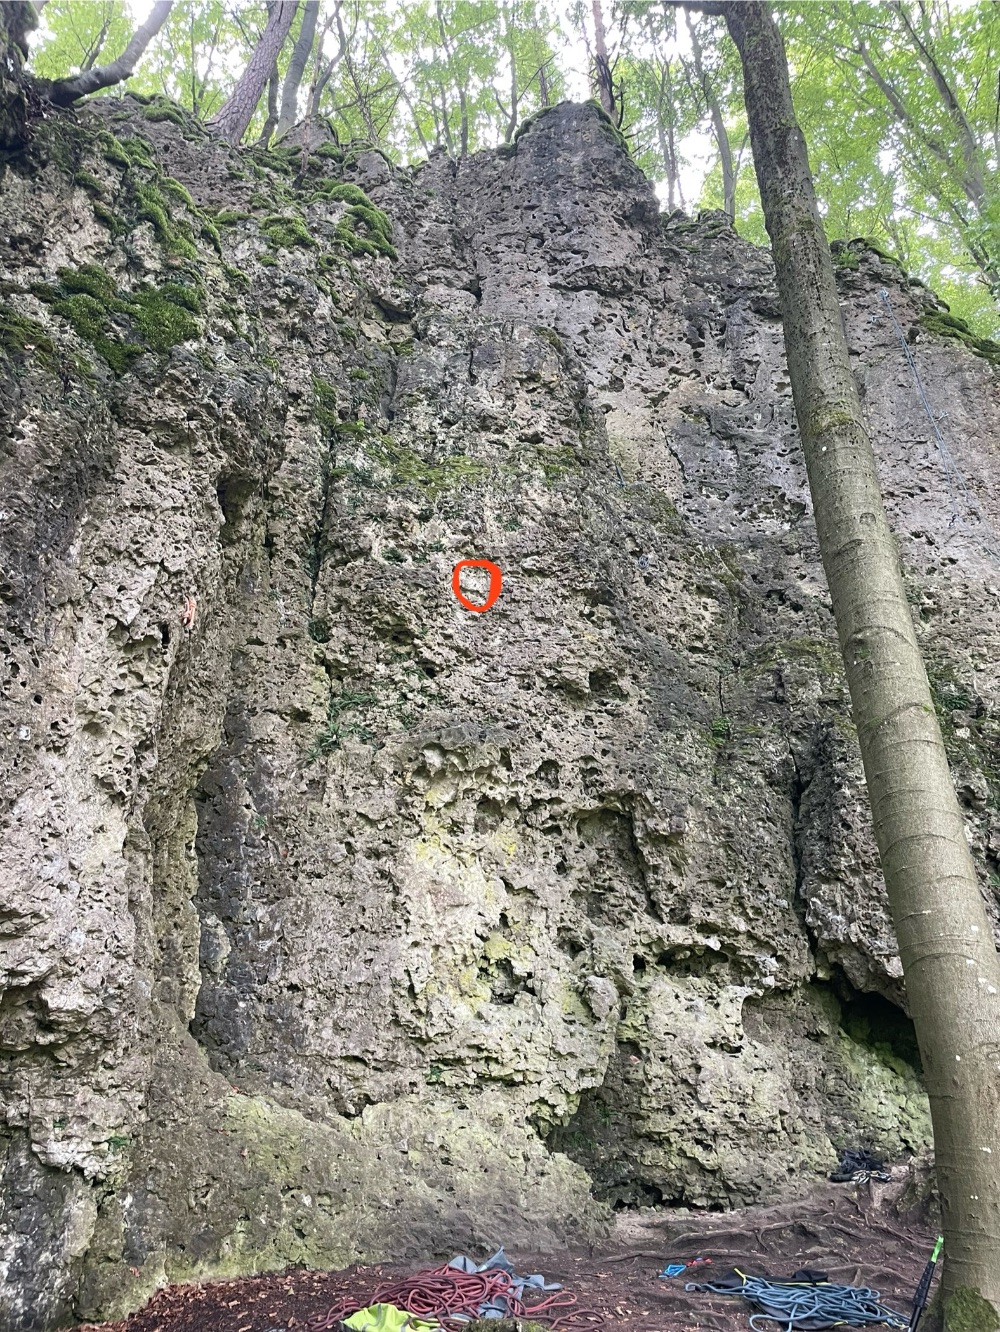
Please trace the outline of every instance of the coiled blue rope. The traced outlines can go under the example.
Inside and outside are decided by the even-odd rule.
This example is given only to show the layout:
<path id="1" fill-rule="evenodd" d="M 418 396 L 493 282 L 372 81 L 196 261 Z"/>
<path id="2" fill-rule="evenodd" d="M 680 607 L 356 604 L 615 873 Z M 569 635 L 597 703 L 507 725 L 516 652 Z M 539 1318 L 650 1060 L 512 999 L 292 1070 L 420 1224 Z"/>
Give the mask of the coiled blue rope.
<path id="1" fill-rule="evenodd" d="M 838 1285 L 830 1283 L 808 1284 L 774 1282 L 765 1278 L 748 1276 L 734 1269 L 742 1280 L 742 1288 L 710 1283 L 686 1282 L 685 1290 L 740 1295 L 760 1310 L 750 1316 L 750 1325 L 754 1332 L 767 1332 L 758 1324 L 757 1319 L 774 1321 L 783 1325 L 784 1332 L 811 1332 L 844 1325 L 857 1327 L 869 1324 L 883 1324 L 894 1329 L 908 1329 L 909 1318 L 882 1305 L 879 1292 L 867 1288 Z"/>

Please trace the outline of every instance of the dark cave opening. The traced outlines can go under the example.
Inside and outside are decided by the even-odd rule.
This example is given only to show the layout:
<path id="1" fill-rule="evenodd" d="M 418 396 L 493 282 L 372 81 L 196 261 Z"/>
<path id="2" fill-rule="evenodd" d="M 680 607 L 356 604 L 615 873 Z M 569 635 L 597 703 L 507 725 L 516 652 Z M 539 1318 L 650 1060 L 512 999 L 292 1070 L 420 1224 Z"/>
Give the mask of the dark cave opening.
<path id="1" fill-rule="evenodd" d="M 834 966 L 830 986 L 841 1006 L 840 1027 L 852 1040 L 880 1055 L 889 1055 L 910 1065 L 922 1079 L 923 1071 L 915 1030 L 911 1019 L 896 1005 L 877 993 L 857 991 L 839 966 Z"/>

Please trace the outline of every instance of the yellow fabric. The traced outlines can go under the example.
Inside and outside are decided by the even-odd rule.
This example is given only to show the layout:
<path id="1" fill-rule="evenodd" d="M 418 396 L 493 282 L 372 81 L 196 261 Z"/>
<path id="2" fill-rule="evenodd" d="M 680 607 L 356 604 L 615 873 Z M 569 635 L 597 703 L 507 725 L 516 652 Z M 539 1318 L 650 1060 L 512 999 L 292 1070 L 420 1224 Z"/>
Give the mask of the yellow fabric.
<path id="1" fill-rule="evenodd" d="M 439 1327 L 436 1322 L 419 1319 L 415 1316 L 390 1304 L 376 1304 L 356 1312 L 343 1320 L 344 1324 L 358 1332 L 428 1332 Z"/>

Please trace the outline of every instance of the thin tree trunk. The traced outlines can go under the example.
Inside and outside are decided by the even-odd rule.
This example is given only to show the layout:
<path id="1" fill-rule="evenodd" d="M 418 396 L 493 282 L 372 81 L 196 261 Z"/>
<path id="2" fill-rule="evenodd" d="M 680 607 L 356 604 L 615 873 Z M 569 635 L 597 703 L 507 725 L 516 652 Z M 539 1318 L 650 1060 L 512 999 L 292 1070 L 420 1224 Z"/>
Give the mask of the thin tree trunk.
<path id="1" fill-rule="evenodd" d="M 511 84 L 510 88 L 511 104 L 511 110 L 505 130 L 504 142 L 510 144 L 517 127 L 518 115 L 518 107 L 521 95 L 518 85 L 517 63 L 514 36 L 511 29 L 510 14 L 505 7 L 504 14 L 506 42 L 511 64 Z"/>
<path id="2" fill-rule="evenodd" d="M 206 123 L 207 127 L 233 146 L 239 144 L 251 121 L 294 20 L 298 0 L 276 0 L 270 10 L 264 31 L 239 82 L 228 100 Z"/>
<path id="3" fill-rule="evenodd" d="M 258 139 L 258 145 L 265 148 L 269 143 L 278 121 L 278 99 L 279 83 L 277 67 L 271 73 L 268 85 L 268 107 L 267 116 Z"/>
<path id="4" fill-rule="evenodd" d="M 890 6 L 899 16 L 913 45 L 928 72 L 956 130 L 962 155 L 964 170 L 963 184 L 970 199 L 982 199 L 985 193 L 985 186 L 982 156 L 974 134 L 956 96 L 929 45 L 923 41 L 913 26 L 903 5 L 897 0 L 891 0 Z"/>
<path id="5" fill-rule="evenodd" d="M 87 72 L 92 70 L 103 49 L 111 25 L 111 16 L 107 15 L 103 23 L 101 29 L 80 67 L 81 72 Z"/>
<path id="6" fill-rule="evenodd" d="M 57 105 L 66 106 L 86 95 L 126 80 L 132 76 L 135 66 L 165 22 L 173 6 L 173 0 L 157 0 L 147 20 L 136 30 L 122 55 L 109 64 L 83 71 L 75 76 L 54 81 L 49 90 L 49 99 Z"/>
<path id="7" fill-rule="evenodd" d="M 898 90 L 878 68 L 858 24 L 851 18 L 857 53 L 861 58 L 865 71 L 885 98 L 897 121 L 925 146 L 939 164 L 938 170 L 956 177 L 965 196 L 981 217 L 985 214 L 989 203 L 977 147 L 963 138 L 962 124 L 956 122 L 962 146 L 963 170 L 955 171 L 954 153 L 946 143 L 928 131 L 920 115 L 907 106 Z M 1000 265 L 989 249 L 976 245 L 965 238 L 969 227 L 967 222 L 962 224 L 964 243 L 995 298 L 1000 297 Z M 939 84 L 938 90 L 948 107 L 948 98 Z M 938 198 L 944 207 L 950 205 L 939 193 Z M 938 71 L 948 95 L 955 99 Z"/>
<path id="8" fill-rule="evenodd" d="M 438 0 L 435 7 L 442 49 L 448 58 L 449 74 L 458 93 L 460 114 L 459 125 L 459 135 L 460 157 L 468 156 L 469 136 L 470 130 L 467 92 L 465 87 L 460 85 L 457 74 L 453 67 L 454 61 L 454 49 L 448 38 L 447 29 L 440 0 Z M 448 118 L 447 96 L 444 85 L 439 82 L 442 98 L 442 113 L 449 154 L 453 158 L 455 157 L 454 146 Z"/>
<path id="9" fill-rule="evenodd" d="M 668 186 L 668 208 L 671 212 L 676 208 L 679 189 L 679 175 L 673 121 L 666 118 L 673 115 L 673 90 L 669 64 L 665 61 L 660 67 L 657 100 L 657 133 Z M 684 199 L 681 195 L 681 207 Z"/>
<path id="10" fill-rule="evenodd" d="M 735 222 L 735 203 L 736 177 L 731 146 L 720 103 L 712 87 L 711 80 L 704 66 L 702 49 L 689 11 L 684 11 L 691 42 L 692 57 L 698 82 L 712 121 L 713 133 L 719 150 L 723 176 L 724 209 L 731 222 Z"/>
<path id="11" fill-rule="evenodd" d="M 606 42 L 606 35 L 601 0 L 593 0 L 592 8 L 595 31 L 595 61 L 597 73 L 597 89 L 601 105 L 610 118 L 614 121 L 616 109 Z"/>
<path id="12" fill-rule="evenodd" d="M 724 0 L 712 10 L 723 13 L 742 60 L 751 141 L 780 295 L 788 365 L 820 543 L 848 681 L 880 856 L 931 1108 L 946 1247 L 942 1303 L 945 1328 L 996 1329 L 1000 1304 L 1000 964 L 973 864 L 903 586 L 897 551 L 886 519 L 874 459 L 849 361 L 834 275 L 809 169 L 805 141 L 795 119 L 783 43 L 766 4 L 758 0 Z"/>
<path id="13" fill-rule="evenodd" d="M 460 115 L 460 154 L 463 158 L 469 154 L 469 117 L 467 97 L 464 89 L 459 89 Z"/>
<path id="14" fill-rule="evenodd" d="M 319 8 L 319 0 L 305 0 L 301 26 L 284 79 L 281 92 L 280 114 L 277 119 L 276 133 L 279 140 L 296 123 L 299 91 L 306 66 L 313 47 Z"/>

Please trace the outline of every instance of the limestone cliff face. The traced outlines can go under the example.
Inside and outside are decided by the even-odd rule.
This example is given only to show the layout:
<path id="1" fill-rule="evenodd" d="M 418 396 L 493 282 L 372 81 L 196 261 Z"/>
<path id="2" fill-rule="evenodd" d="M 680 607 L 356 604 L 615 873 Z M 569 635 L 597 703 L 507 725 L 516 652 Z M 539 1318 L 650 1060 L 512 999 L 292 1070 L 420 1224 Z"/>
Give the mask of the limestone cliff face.
<path id="1" fill-rule="evenodd" d="M 0 923 L 0 1325 L 23 1332 L 133 1308 L 162 1280 L 500 1243 L 546 1248 L 601 1233 L 614 1202 L 713 1206 L 795 1193 L 848 1142 L 871 1141 L 893 1153 L 924 1147 L 929 1134 L 796 438 L 769 261 L 713 216 L 666 219 L 608 123 L 592 106 L 555 107 L 527 126 L 511 149 L 396 171 L 377 153 L 304 138 L 281 154 L 241 155 L 211 142 L 168 105 L 127 99 L 46 124 L 0 179 L 0 544 L 2 687 Z M 984 886 L 997 883 L 997 567 L 943 466 L 879 291 L 885 287 L 971 491 L 993 520 L 1000 401 L 991 363 L 921 328 L 934 297 L 862 245 L 841 252 L 845 320 Z M 450 590 L 455 562 L 488 557 L 504 570 L 501 601 L 481 616 L 462 609 Z"/>

